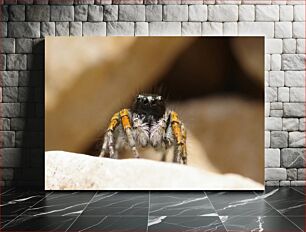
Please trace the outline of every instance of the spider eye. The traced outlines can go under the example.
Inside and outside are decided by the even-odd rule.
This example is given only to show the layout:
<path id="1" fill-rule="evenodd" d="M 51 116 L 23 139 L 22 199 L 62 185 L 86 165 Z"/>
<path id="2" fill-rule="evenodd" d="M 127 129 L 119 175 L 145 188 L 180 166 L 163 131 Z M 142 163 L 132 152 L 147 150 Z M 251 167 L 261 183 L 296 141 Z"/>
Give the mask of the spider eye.
<path id="1" fill-rule="evenodd" d="M 143 98 L 143 102 L 146 106 L 149 102 L 147 98 L 146 97 L 144 100 Z"/>

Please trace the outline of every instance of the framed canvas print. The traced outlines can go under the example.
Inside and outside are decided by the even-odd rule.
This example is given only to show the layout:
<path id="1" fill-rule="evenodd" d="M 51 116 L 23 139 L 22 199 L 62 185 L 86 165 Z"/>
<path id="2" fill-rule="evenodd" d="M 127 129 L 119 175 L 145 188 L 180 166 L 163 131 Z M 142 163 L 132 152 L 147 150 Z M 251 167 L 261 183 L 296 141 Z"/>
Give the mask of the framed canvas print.
<path id="1" fill-rule="evenodd" d="M 252 37 L 47 37 L 45 41 L 45 190 L 264 190 L 264 37 Z"/>

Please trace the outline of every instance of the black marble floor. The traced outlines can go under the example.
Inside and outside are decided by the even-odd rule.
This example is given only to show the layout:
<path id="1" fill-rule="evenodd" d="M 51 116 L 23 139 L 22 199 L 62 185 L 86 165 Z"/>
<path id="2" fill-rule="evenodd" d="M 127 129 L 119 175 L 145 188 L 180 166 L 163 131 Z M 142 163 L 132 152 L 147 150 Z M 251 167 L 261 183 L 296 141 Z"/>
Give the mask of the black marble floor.
<path id="1" fill-rule="evenodd" d="M 14 188 L 1 190 L 1 231 L 110 231 L 119 232 L 128 231 L 138 232 L 147 231 L 169 232 L 236 231 L 255 231 L 284 232 L 305 231 L 305 191 L 304 187 L 289 188 L 285 187 L 282 188 L 267 188 L 265 192 L 242 191 L 238 192 L 203 191 L 163 192 L 150 191 L 124 192 L 113 192 L 109 191 L 97 192 L 93 191 L 73 192 L 58 192 L 28 191 Z"/>

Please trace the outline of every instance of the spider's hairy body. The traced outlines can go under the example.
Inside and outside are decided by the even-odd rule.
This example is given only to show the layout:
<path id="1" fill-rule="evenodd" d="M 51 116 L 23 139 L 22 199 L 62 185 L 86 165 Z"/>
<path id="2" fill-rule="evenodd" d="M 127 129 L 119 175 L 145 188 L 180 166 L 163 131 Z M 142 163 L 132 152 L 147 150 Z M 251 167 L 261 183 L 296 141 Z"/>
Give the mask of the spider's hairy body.
<path id="1" fill-rule="evenodd" d="M 138 95 L 131 109 L 124 109 L 114 114 L 110 121 L 109 126 L 105 135 L 103 144 L 100 155 L 102 158 L 108 152 L 111 158 L 117 158 L 119 149 L 126 146 L 130 147 L 135 157 L 139 159 L 138 148 L 151 146 L 156 150 L 163 152 L 165 157 L 167 149 L 174 146 L 174 157 L 173 161 L 180 163 L 182 160 L 185 165 L 187 162 L 186 139 L 186 132 L 183 124 L 179 119 L 177 113 L 166 109 L 165 104 L 161 96 L 155 95 Z"/>

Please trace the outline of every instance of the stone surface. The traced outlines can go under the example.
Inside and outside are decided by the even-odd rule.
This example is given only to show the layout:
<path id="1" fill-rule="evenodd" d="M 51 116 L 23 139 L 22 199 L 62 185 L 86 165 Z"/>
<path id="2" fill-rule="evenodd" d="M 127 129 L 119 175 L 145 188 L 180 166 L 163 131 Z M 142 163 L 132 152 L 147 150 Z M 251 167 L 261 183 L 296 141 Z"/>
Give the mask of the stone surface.
<path id="1" fill-rule="evenodd" d="M 272 22 L 239 22 L 238 25 L 238 30 L 240 35 L 264 35 L 268 38 L 272 38 L 274 35 L 274 23 Z"/>
<path id="2" fill-rule="evenodd" d="M 3 144 L 2 145 L 6 148 L 13 148 L 15 145 L 15 132 L 11 131 L 2 131 L 3 141 L 2 140 Z"/>
<path id="3" fill-rule="evenodd" d="M 43 22 L 50 21 L 50 6 L 46 5 L 28 5 L 26 8 L 26 19 L 29 21 L 34 21 Z"/>
<path id="4" fill-rule="evenodd" d="M 201 36 L 201 23 L 199 22 L 183 22 L 182 25 L 182 35 L 185 36 Z"/>
<path id="5" fill-rule="evenodd" d="M 41 25 L 41 35 L 42 37 L 51 36 L 55 36 L 55 22 L 42 22 Z"/>
<path id="6" fill-rule="evenodd" d="M 295 5 L 294 8 L 294 21 L 305 21 L 305 5 Z"/>
<path id="7" fill-rule="evenodd" d="M 283 167 L 290 168 L 301 168 L 305 167 L 305 158 L 304 153 L 305 155 L 305 149 L 299 148 L 285 148 L 281 150 L 281 164 Z"/>
<path id="8" fill-rule="evenodd" d="M 239 8 L 239 21 L 255 21 L 255 6 L 253 5 L 240 5 Z"/>
<path id="9" fill-rule="evenodd" d="M 297 169 L 293 168 L 291 169 L 287 169 L 287 180 L 297 180 Z"/>
<path id="10" fill-rule="evenodd" d="M 1 82 L 1 86 L 10 86 L 10 87 L 14 86 L 18 86 L 18 71 L 0 71 L 0 75 L 2 78 Z"/>
<path id="11" fill-rule="evenodd" d="M 56 22 L 55 25 L 55 35 L 58 36 L 68 36 L 69 34 L 69 22 Z"/>
<path id="12" fill-rule="evenodd" d="M 163 35 L 167 36 L 174 35 L 181 35 L 181 24 L 178 22 L 150 22 L 149 25 L 149 34 L 155 36 L 159 36 Z"/>
<path id="13" fill-rule="evenodd" d="M 8 25 L 8 35 L 9 37 L 26 38 L 36 38 L 40 37 L 40 23 L 38 22 L 9 22 Z M 2 25 L 1 28 L 3 28 Z"/>
<path id="14" fill-rule="evenodd" d="M 306 186 L 306 181 L 291 181 L 290 185 L 291 183 L 291 186 Z"/>
<path id="15" fill-rule="evenodd" d="M 234 5 L 213 5 L 215 6 L 209 5 L 208 8 L 208 20 L 211 21 L 238 21 L 238 6 Z"/>
<path id="16" fill-rule="evenodd" d="M 2 45 L 0 49 L 0 52 L 3 53 L 14 53 L 15 51 L 15 39 L 11 38 L 2 38 Z"/>
<path id="17" fill-rule="evenodd" d="M 150 22 L 153 21 L 162 21 L 162 6 L 160 5 L 147 5 L 145 9 L 145 20 Z"/>
<path id="18" fill-rule="evenodd" d="M 31 53 L 32 51 L 32 39 L 16 39 L 16 52 L 19 53 Z"/>
<path id="19" fill-rule="evenodd" d="M 82 30 L 83 34 L 83 36 L 95 36 L 100 35 L 105 36 L 106 34 L 106 23 L 104 22 L 84 22 L 82 26 L 83 26 Z"/>
<path id="20" fill-rule="evenodd" d="M 74 20 L 77 21 L 87 21 L 88 13 L 88 5 L 76 5 L 74 8 Z"/>
<path id="21" fill-rule="evenodd" d="M 301 87 L 294 87 L 290 88 L 290 102 L 305 102 L 305 88 Z"/>
<path id="22" fill-rule="evenodd" d="M 283 130 L 289 131 L 293 131 L 298 130 L 299 126 L 299 120 L 295 118 L 283 118 Z M 290 134 L 289 135 L 290 137 Z"/>
<path id="23" fill-rule="evenodd" d="M 266 168 L 265 171 L 265 180 L 269 181 L 272 180 L 270 181 L 279 180 L 286 180 L 287 176 L 286 169 L 284 168 Z"/>
<path id="24" fill-rule="evenodd" d="M 238 24 L 235 22 L 224 22 L 223 25 L 223 35 L 226 36 L 237 36 L 238 34 Z"/>
<path id="25" fill-rule="evenodd" d="M 3 117 L 16 117 L 20 116 L 21 111 L 20 110 L 20 104 L 18 103 L 2 103 L 3 111 Z"/>
<path id="26" fill-rule="evenodd" d="M 300 87 L 305 86 L 305 78 L 304 71 L 289 71 L 285 72 L 285 86 L 296 87 Z"/>
<path id="27" fill-rule="evenodd" d="M 89 156 L 80 154 L 56 151 L 58 152 L 47 152 L 45 156 L 46 169 L 45 172 L 45 189 L 50 190 L 62 190 L 93 189 L 97 190 L 118 189 L 124 190 L 135 189 L 141 189 L 145 190 L 154 189 L 173 189 L 177 190 L 182 189 L 232 189 L 263 189 L 263 186 L 247 178 L 238 175 L 230 174 L 222 175 L 187 166 L 170 163 L 141 159 L 132 159 L 118 160 Z M 84 173 L 91 173 L 90 178 Z M 175 177 L 170 173 L 176 173 Z"/>
<path id="28" fill-rule="evenodd" d="M 256 21 L 278 21 L 279 19 L 279 6 L 277 5 L 257 5 L 255 9 L 256 19 Z"/>
<path id="29" fill-rule="evenodd" d="M 284 6 L 280 6 L 280 21 L 293 21 L 293 6 L 287 5 L 282 5 Z"/>
<path id="30" fill-rule="evenodd" d="M 8 54 L 7 57 L 7 69 L 10 70 L 26 70 L 27 66 L 27 59 L 26 55 L 18 54 Z"/>
<path id="31" fill-rule="evenodd" d="M 282 53 L 283 44 L 281 43 L 284 42 L 280 39 L 266 39 L 265 42 L 265 53 L 272 53 L 270 54 L 278 53 Z"/>
<path id="32" fill-rule="evenodd" d="M 23 5 L 12 5 L 10 6 L 9 7 L 9 20 L 12 21 L 25 21 L 25 6 Z"/>
<path id="33" fill-rule="evenodd" d="M 283 148 L 288 147 L 288 132 L 282 131 L 272 131 L 271 134 L 271 148 Z"/>
<path id="34" fill-rule="evenodd" d="M 215 36 L 222 35 L 223 33 L 223 28 L 222 23 L 208 22 L 203 22 L 202 25 L 202 35 L 211 36 Z"/>
<path id="35" fill-rule="evenodd" d="M 275 38 L 291 38 L 292 36 L 292 23 L 290 22 L 275 22 Z"/>
<path id="36" fill-rule="evenodd" d="M 296 132 L 289 132 L 289 147 L 305 147 L 305 132 L 298 132 L 294 131 Z"/>
<path id="37" fill-rule="evenodd" d="M 19 148 L 2 148 L 0 151 L 2 155 L 1 159 L 2 167 L 20 167 L 22 164 L 22 150 Z"/>
<path id="38" fill-rule="evenodd" d="M 143 5 L 119 5 L 119 21 L 145 21 L 145 6 Z"/>
<path id="39" fill-rule="evenodd" d="M 306 50 L 305 49 L 305 39 L 298 39 L 296 40 L 297 42 L 296 50 L 298 52 L 296 53 L 305 54 Z"/>
<path id="40" fill-rule="evenodd" d="M 271 57 L 271 70 L 276 70 L 274 71 L 281 70 L 281 55 L 279 54 L 272 54 Z"/>
<path id="41" fill-rule="evenodd" d="M 5 87 L 3 88 L 2 89 L 2 102 L 17 102 L 18 92 L 18 88 L 16 87 Z"/>
<path id="42" fill-rule="evenodd" d="M 188 13 L 189 21 L 206 21 L 207 19 L 207 6 L 205 5 L 190 5 L 188 9 L 189 10 Z"/>
<path id="43" fill-rule="evenodd" d="M 188 6 L 186 5 L 165 5 L 163 9 L 163 20 L 166 21 L 188 21 Z"/>
<path id="44" fill-rule="evenodd" d="M 273 117 L 269 117 L 265 118 L 265 129 L 268 130 L 282 130 L 282 120 L 281 118 Z"/>
<path id="45" fill-rule="evenodd" d="M 265 149 L 265 167 L 268 168 L 275 168 L 280 167 L 280 150 L 278 149 Z"/>
<path id="46" fill-rule="evenodd" d="M 296 40 L 294 39 L 283 39 L 283 53 L 293 53 L 293 55 L 296 51 Z"/>
<path id="47" fill-rule="evenodd" d="M 277 101 L 277 88 L 267 87 L 265 89 L 265 102 L 270 102 Z M 288 91 L 289 93 L 289 90 Z"/>
<path id="48" fill-rule="evenodd" d="M 135 25 L 135 36 L 147 36 L 149 34 L 148 23 L 146 22 L 136 22 Z"/>
<path id="49" fill-rule="evenodd" d="M 110 36 L 130 36 L 134 35 L 134 23 L 132 22 L 108 22 L 106 27 L 107 31 L 107 35 Z"/>
<path id="50" fill-rule="evenodd" d="M 305 38 L 305 22 L 293 22 L 292 28 L 292 32 L 293 38 Z"/>
<path id="51" fill-rule="evenodd" d="M 82 36 L 82 23 L 80 22 L 70 22 L 69 33 L 72 36 Z"/>
<path id="52" fill-rule="evenodd" d="M 104 21 L 117 21 L 118 19 L 118 5 L 105 5 L 104 8 L 104 14 L 103 12 Z"/>
<path id="53" fill-rule="evenodd" d="M 283 70 L 304 70 L 305 68 L 305 54 L 283 54 L 282 57 L 282 66 Z"/>
<path id="54" fill-rule="evenodd" d="M 270 74 L 270 78 L 269 82 L 271 87 L 280 87 L 284 86 L 284 72 L 282 71 L 271 71 Z"/>
<path id="55" fill-rule="evenodd" d="M 89 5 L 88 8 L 88 21 L 94 22 L 97 21 L 102 21 L 103 19 L 103 6 L 95 5 Z"/>
<path id="56" fill-rule="evenodd" d="M 284 116 L 287 117 L 304 117 L 305 115 L 305 108 L 304 103 L 284 103 Z"/>
<path id="57" fill-rule="evenodd" d="M 73 21 L 74 19 L 74 7 L 72 6 L 66 6 L 52 5 L 51 8 L 51 21 Z"/>
<path id="58" fill-rule="evenodd" d="M 298 175 L 297 173 L 298 177 L 298 180 L 306 180 L 306 169 L 305 168 L 301 168 L 299 169 L 298 170 Z"/>

